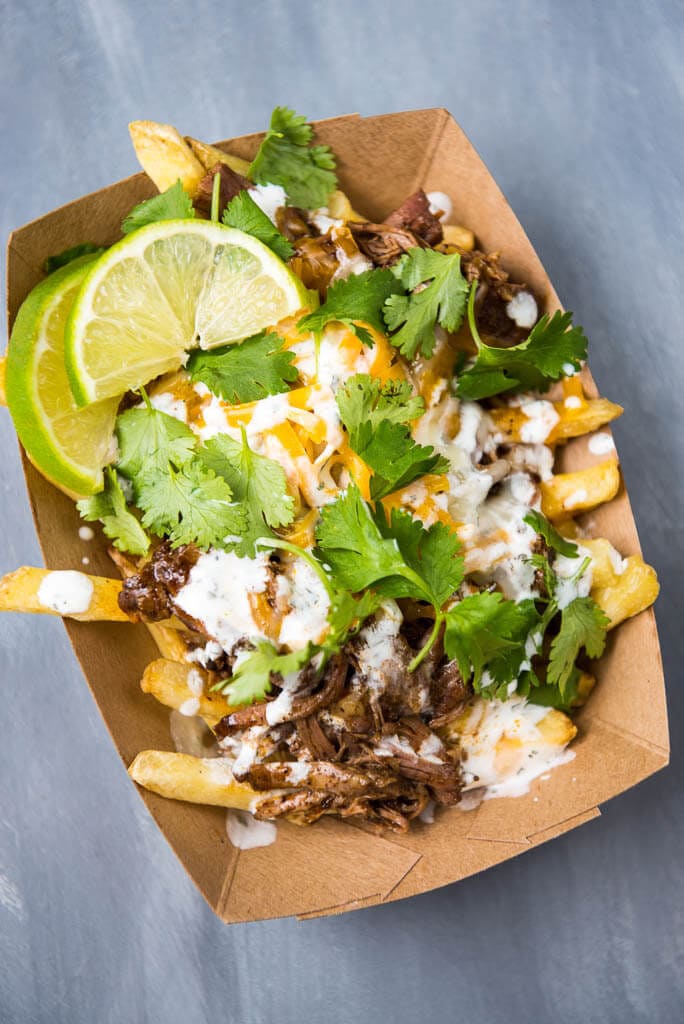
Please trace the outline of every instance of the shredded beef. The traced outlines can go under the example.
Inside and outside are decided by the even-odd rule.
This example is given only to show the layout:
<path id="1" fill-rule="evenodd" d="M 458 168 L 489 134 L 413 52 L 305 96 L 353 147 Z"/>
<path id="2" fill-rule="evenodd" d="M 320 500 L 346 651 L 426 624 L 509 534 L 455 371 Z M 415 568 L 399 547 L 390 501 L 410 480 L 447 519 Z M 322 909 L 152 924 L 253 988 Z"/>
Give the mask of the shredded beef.
<path id="1" fill-rule="evenodd" d="M 428 199 L 424 191 L 420 189 L 409 197 L 395 210 L 386 218 L 385 223 L 390 226 L 406 229 L 422 240 L 429 246 L 435 246 L 443 240 L 443 229 L 439 218 L 431 212 Z"/>
<path id="2" fill-rule="evenodd" d="M 173 549 L 167 540 L 156 548 L 150 560 L 139 573 L 124 580 L 118 599 L 120 608 L 135 621 L 156 622 L 170 617 L 174 612 L 173 599 L 180 589 L 186 584 L 191 570 L 200 555 L 198 549 L 190 544 Z"/>
<path id="3" fill-rule="evenodd" d="M 211 209 L 215 173 L 220 173 L 219 212 L 220 219 L 228 203 L 242 191 L 250 188 L 251 182 L 224 163 L 218 163 L 211 170 L 199 183 L 194 200 L 194 204 L 198 211 L 207 217 L 211 215 Z"/>
<path id="4" fill-rule="evenodd" d="M 361 253 L 369 259 L 378 267 L 384 267 L 392 265 L 406 252 L 413 248 L 424 246 L 423 240 L 408 230 L 388 225 L 368 222 L 355 222 L 349 221 L 348 227 Z"/>
<path id="5" fill-rule="evenodd" d="M 332 658 L 327 667 L 320 686 L 311 694 L 300 696 L 295 696 L 290 709 L 282 721 L 291 721 L 309 716 L 337 700 L 343 692 L 346 680 L 348 661 L 342 653 Z M 265 701 L 247 706 L 224 717 L 217 725 L 214 730 L 219 739 L 255 725 L 267 725 L 266 710 L 269 703 Z M 302 671 L 300 688 L 304 688 L 316 671 L 311 663 Z"/>

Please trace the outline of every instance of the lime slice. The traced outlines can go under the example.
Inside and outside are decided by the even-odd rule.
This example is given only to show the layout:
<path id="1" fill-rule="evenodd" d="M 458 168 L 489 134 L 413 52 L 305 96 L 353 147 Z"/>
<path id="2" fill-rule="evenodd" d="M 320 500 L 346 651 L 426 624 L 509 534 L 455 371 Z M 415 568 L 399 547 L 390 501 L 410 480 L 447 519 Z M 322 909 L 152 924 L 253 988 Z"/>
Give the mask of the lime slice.
<path id="1" fill-rule="evenodd" d="M 80 405 L 119 395 L 181 365 L 188 349 L 198 346 L 205 349 L 241 340 L 311 304 L 303 284 L 270 249 L 251 236 L 211 221 L 176 220 L 153 223 L 130 234 L 101 257 L 88 275 L 77 298 L 66 329 L 66 367 L 74 395 Z"/>
<path id="2" fill-rule="evenodd" d="M 6 369 L 6 391 L 7 403 L 19 437 L 30 460 L 45 476 L 62 489 L 77 495 L 91 494 L 103 488 L 102 468 L 111 442 L 118 401 L 110 399 L 79 410 L 73 398 L 64 365 L 64 327 L 77 293 L 95 258 L 86 256 L 55 272 L 33 289 L 19 310 L 10 337 Z"/>

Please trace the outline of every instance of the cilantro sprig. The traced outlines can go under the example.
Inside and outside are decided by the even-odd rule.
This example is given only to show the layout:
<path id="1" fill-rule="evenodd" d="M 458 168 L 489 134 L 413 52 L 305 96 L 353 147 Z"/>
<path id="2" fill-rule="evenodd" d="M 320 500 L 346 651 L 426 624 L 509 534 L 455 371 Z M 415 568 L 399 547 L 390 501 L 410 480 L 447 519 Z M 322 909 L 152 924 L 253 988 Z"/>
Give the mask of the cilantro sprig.
<path id="1" fill-rule="evenodd" d="M 274 678 L 283 679 L 302 668 L 311 658 L 311 644 L 299 650 L 283 654 L 279 654 L 275 646 L 268 641 L 258 641 L 254 650 L 241 659 L 229 680 L 220 681 L 211 689 L 219 690 L 228 697 L 230 704 L 235 707 L 247 705 L 263 700 L 272 687 Z"/>
<path id="2" fill-rule="evenodd" d="M 297 370 L 294 364 L 294 354 L 284 349 L 282 340 L 274 331 L 264 331 L 240 343 L 223 346 L 207 351 L 196 349 L 191 353 L 186 367 L 193 381 L 204 383 L 212 393 L 233 404 L 255 401 L 271 395 L 286 392 L 297 378 Z"/>
<path id="3" fill-rule="evenodd" d="M 517 679 L 526 656 L 526 640 L 531 631 L 540 625 L 541 618 L 532 600 L 526 600 L 518 603 L 504 599 L 500 593 L 484 591 L 466 597 L 447 611 L 444 643 L 448 658 L 457 660 L 461 674 L 465 680 L 471 678 L 475 692 L 480 692 L 484 669 L 497 685 L 506 685 Z"/>
<path id="4" fill-rule="evenodd" d="M 223 546 L 233 548 L 239 557 L 253 557 L 257 540 L 273 536 L 272 528 L 285 526 L 292 522 L 294 515 L 294 499 L 288 494 L 284 470 L 278 463 L 254 452 L 249 446 L 243 426 L 241 440 L 237 441 L 225 434 L 219 434 L 208 440 L 199 453 L 202 464 L 222 478 L 229 486 L 244 515 L 244 522 L 232 532 L 239 537 L 225 541 Z"/>
<path id="5" fill-rule="evenodd" d="M 438 636 L 444 619 L 442 607 L 449 597 L 458 590 L 465 576 L 460 541 L 444 524 L 436 523 L 427 530 L 407 513 L 393 508 L 389 522 L 381 505 L 377 504 L 374 515 L 355 485 L 351 485 L 337 500 L 323 508 L 319 525 L 316 531 L 317 554 L 321 561 L 330 567 L 333 578 L 340 587 L 351 592 L 359 592 L 369 588 L 386 597 L 411 597 L 431 604 L 435 613 L 435 626 L 428 641 L 408 668 L 412 671 L 421 663 Z"/>
<path id="6" fill-rule="evenodd" d="M 479 352 L 474 364 L 458 376 L 457 393 L 461 399 L 478 400 L 514 390 L 533 391 L 547 391 L 551 383 L 566 375 L 568 364 L 577 372 L 587 355 L 587 340 L 581 327 L 572 327 L 572 313 L 556 311 L 551 319 L 547 313 L 540 319 L 524 342 L 508 348 L 489 346 L 482 341 L 477 328 L 474 307 L 477 282 L 473 281 L 468 300 L 468 319 L 471 333 Z"/>
<path id="7" fill-rule="evenodd" d="M 405 253 L 392 270 L 408 294 L 394 294 L 385 301 L 384 316 L 387 327 L 394 332 L 389 339 L 407 359 L 412 360 L 419 354 L 429 358 L 433 354 L 435 343 L 435 327 L 437 323 L 449 331 L 456 331 L 465 317 L 468 286 L 461 273 L 459 254 L 446 255 L 431 249 L 414 248 Z"/>
<path id="8" fill-rule="evenodd" d="M 524 521 L 544 539 L 549 547 L 568 558 L 578 558 L 579 554 L 577 545 L 561 536 L 549 520 L 539 511 L 530 509 L 524 517 Z"/>
<path id="9" fill-rule="evenodd" d="M 449 468 L 448 460 L 434 452 L 432 446 L 421 446 L 412 439 L 408 424 L 424 412 L 424 399 L 413 395 L 407 381 L 389 381 L 384 384 L 367 374 L 357 374 L 352 377 L 335 394 L 341 419 L 348 432 L 350 446 L 374 472 L 370 487 L 372 499 L 377 500 L 429 473 L 433 474 L 446 473 Z"/>
<path id="10" fill-rule="evenodd" d="M 340 322 L 349 327 L 365 345 L 373 347 L 373 338 L 365 323 L 381 333 L 385 332 L 383 309 L 388 299 L 402 290 L 400 283 L 390 269 L 372 269 L 333 283 L 328 290 L 325 301 L 319 308 L 303 317 L 298 324 L 299 331 L 321 332 L 329 322 Z"/>
<path id="11" fill-rule="evenodd" d="M 118 472 L 130 481 L 134 503 L 142 512 L 142 526 L 161 536 L 167 536 L 174 546 L 193 543 L 202 548 L 215 547 L 234 550 L 241 556 L 253 556 L 256 539 L 272 536 L 272 528 L 287 525 L 293 518 L 294 502 L 288 493 L 284 472 L 277 463 L 252 451 L 243 432 L 241 442 L 221 433 L 203 445 L 185 423 L 153 407 L 143 389 L 144 406 L 127 410 L 118 417 L 116 430 L 119 447 Z M 100 504 L 87 507 L 93 518 L 124 514 L 120 506 L 124 496 L 113 489 L 113 483 Z M 142 545 L 140 537 L 131 537 L 130 531 L 122 540 L 122 549 L 134 551 L 124 543 Z M 129 511 L 133 524 L 141 525 Z M 131 532 L 134 526 L 126 520 Z"/>
<path id="12" fill-rule="evenodd" d="M 113 541 L 114 547 L 122 551 L 141 556 L 147 554 L 150 546 L 149 538 L 135 515 L 128 509 L 122 487 L 112 466 L 105 469 L 105 486 L 102 492 L 76 502 L 78 510 L 85 522 L 101 521 L 106 536 Z"/>
<path id="13" fill-rule="evenodd" d="M 324 206 L 330 193 L 336 189 L 335 158 L 327 145 L 311 145 L 314 129 L 306 123 L 306 118 L 285 107 L 276 107 L 272 113 L 270 126 L 249 169 L 249 177 L 258 184 L 274 183 L 283 187 L 291 203 L 297 206 L 310 209 Z"/>
<path id="14" fill-rule="evenodd" d="M 222 219 L 225 225 L 240 230 L 253 236 L 266 245 L 283 261 L 287 261 L 292 257 L 294 250 L 291 244 L 278 230 L 269 218 L 253 200 L 248 191 L 244 190 L 234 197 L 225 208 Z"/>
<path id="15" fill-rule="evenodd" d="M 127 234 L 154 222 L 176 219 L 189 219 L 194 217 L 195 213 L 190 196 L 185 192 L 180 178 L 175 183 L 163 192 L 144 201 L 134 207 L 122 223 L 122 234 Z"/>
<path id="16" fill-rule="evenodd" d="M 577 657 L 583 648 L 590 658 L 599 658 L 604 651 L 606 640 L 606 631 L 610 623 L 608 616 L 590 597 L 577 597 L 562 609 L 560 628 L 551 645 L 547 674 L 548 683 L 557 687 L 562 697 L 566 697 Z"/>

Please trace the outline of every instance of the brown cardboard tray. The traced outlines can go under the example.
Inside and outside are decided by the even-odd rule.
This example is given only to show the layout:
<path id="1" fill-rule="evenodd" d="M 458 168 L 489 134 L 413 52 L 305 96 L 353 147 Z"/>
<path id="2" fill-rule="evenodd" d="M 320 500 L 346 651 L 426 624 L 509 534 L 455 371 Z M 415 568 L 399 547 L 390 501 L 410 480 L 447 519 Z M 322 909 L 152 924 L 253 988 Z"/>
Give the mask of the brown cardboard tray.
<path id="1" fill-rule="evenodd" d="M 238 922 L 292 915 L 307 917 L 345 911 L 414 895 L 462 879 L 551 839 L 599 815 L 598 806 L 663 767 L 668 761 L 668 732 L 661 661 L 653 612 L 649 610 L 615 630 L 597 670 L 599 685 L 577 719 L 576 759 L 554 770 L 550 780 L 535 783 L 526 797 L 487 801 L 473 812 L 445 811 L 433 825 L 419 825 L 407 835 L 379 837 L 347 823 L 326 819 L 308 829 L 281 822 L 276 844 L 240 853 L 227 841 L 224 810 L 168 801 L 147 791 L 140 791 L 147 807 L 201 893 L 222 921 Z M 435 109 L 364 118 L 353 114 L 316 123 L 317 137 L 336 151 L 340 184 L 356 208 L 378 221 L 418 187 L 446 192 L 454 201 L 454 220 L 473 229 L 483 250 L 501 250 L 505 269 L 531 285 L 547 311 L 559 308 L 559 300 L 540 261 L 508 203 L 471 144 L 446 110 Z M 144 666 L 158 654 L 144 626 L 66 622 L 68 634 L 113 741 L 126 766 L 144 748 L 172 749 L 167 712 L 138 687 Z M 15 231 L 9 239 L 7 298 L 10 328 L 22 300 L 41 278 L 44 258 L 85 240 L 108 246 L 119 238 L 122 219 L 134 205 L 157 191 L 145 174 L 140 173 L 54 211 Z M 72 502 L 43 479 L 24 458 L 27 487 L 39 540 L 48 568 L 80 568 L 79 517 Z M 627 494 L 622 491 L 614 501 L 592 514 L 594 535 L 608 537 L 624 555 L 639 553 L 639 542 Z M 562 451 L 563 466 L 576 468 L 596 461 L 581 438 Z M 93 543 L 90 572 L 116 576 L 103 541 Z M 263 136 L 250 135 L 219 144 L 226 150 L 250 159 Z M 592 397 L 597 392 L 587 370 L 585 384 Z"/>

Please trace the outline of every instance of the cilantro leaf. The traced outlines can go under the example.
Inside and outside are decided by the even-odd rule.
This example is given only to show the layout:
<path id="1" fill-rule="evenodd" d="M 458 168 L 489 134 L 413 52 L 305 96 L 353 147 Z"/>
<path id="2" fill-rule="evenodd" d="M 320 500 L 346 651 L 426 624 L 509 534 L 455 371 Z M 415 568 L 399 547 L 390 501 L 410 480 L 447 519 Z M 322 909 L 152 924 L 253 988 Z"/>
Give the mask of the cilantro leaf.
<path id="1" fill-rule="evenodd" d="M 384 318 L 388 328 L 395 332 L 389 340 L 411 361 L 419 354 L 430 358 L 435 346 L 435 326 L 437 322 L 449 331 L 456 331 L 465 317 L 468 287 L 460 268 L 460 254 L 446 255 L 431 249 L 413 248 L 400 259 L 393 269 L 394 274 L 411 294 L 389 296 L 384 307 Z M 426 285 L 416 292 L 419 285 Z"/>
<path id="2" fill-rule="evenodd" d="M 542 317 L 524 342 L 508 348 L 499 348 L 486 345 L 480 338 L 475 321 L 474 309 L 475 281 L 468 301 L 468 315 L 471 332 L 478 349 L 478 354 L 474 364 L 458 377 L 457 394 L 462 399 L 477 400 L 513 390 L 547 391 L 551 382 L 563 377 L 568 363 L 577 371 L 587 356 L 587 340 L 581 327 L 571 326 L 572 314 L 558 311 L 550 319 L 547 313 Z"/>
<path id="3" fill-rule="evenodd" d="M 533 602 L 528 600 L 518 603 L 504 599 L 500 593 L 484 591 L 465 598 L 447 611 L 444 642 L 448 658 L 457 660 L 464 681 L 472 677 L 474 691 L 480 692 L 483 673 L 486 668 L 492 680 L 500 686 L 517 679 L 522 665 L 527 658 L 526 641 L 530 631 L 538 625 L 539 617 Z"/>
<path id="4" fill-rule="evenodd" d="M 442 523 L 436 523 L 426 529 L 406 511 L 392 508 L 389 523 L 383 507 L 378 504 L 375 519 L 383 536 L 394 540 L 405 562 L 421 579 L 426 597 L 437 611 L 462 584 L 464 577 L 464 560 L 461 554 L 462 547 L 457 535 Z M 388 587 L 382 585 L 380 589 L 391 596 L 404 596 L 396 590 L 396 584 L 389 583 Z"/>
<path id="5" fill-rule="evenodd" d="M 329 195 L 337 186 L 334 156 L 327 145 L 310 146 L 314 130 L 306 122 L 305 117 L 286 107 L 276 107 L 272 113 L 270 126 L 249 169 L 249 177 L 258 184 L 271 183 L 281 185 L 293 205 L 309 209 L 325 206 Z"/>
<path id="6" fill-rule="evenodd" d="M 117 468 L 121 475 L 132 480 L 135 486 L 137 478 L 143 473 L 165 473 L 169 461 L 178 467 L 188 461 L 194 450 L 196 438 L 188 426 L 174 417 L 152 407 L 148 399 L 145 407 L 128 409 L 117 418 L 116 431 L 120 453 Z"/>
<path id="7" fill-rule="evenodd" d="M 195 213 L 190 196 L 186 193 L 179 177 L 176 183 L 160 194 L 143 201 L 132 209 L 122 223 L 122 233 L 126 234 L 152 223 L 160 221 L 178 219 L 189 219 L 194 217 Z"/>
<path id="8" fill-rule="evenodd" d="M 524 517 L 524 521 L 537 533 L 543 537 L 549 547 L 566 557 L 575 558 L 579 557 L 577 545 L 563 538 L 547 518 L 541 512 L 531 509 Z"/>
<path id="9" fill-rule="evenodd" d="M 112 540 L 116 549 L 136 555 L 145 555 L 149 549 L 150 541 L 138 520 L 127 507 L 122 488 L 113 469 L 109 466 L 106 470 L 104 491 L 77 502 L 78 511 L 85 521 L 101 521 L 105 535 Z"/>
<path id="10" fill-rule="evenodd" d="M 204 466 L 216 473 L 228 483 L 235 497 L 244 510 L 246 520 L 239 530 L 226 531 L 241 534 L 233 549 L 241 557 L 253 557 L 255 552 L 255 542 L 261 538 L 273 536 L 272 528 L 288 525 L 294 517 L 294 499 L 288 494 L 284 470 L 277 462 L 253 452 L 249 445 L 243 428 L 242 441 L 237 441 L 226 434 L 219 434 L 208 440 L 198 453 Z"/>
<path id="11" fill-rule="evenodd" d="M 407 486 L 415 480 L 427 474 L 441 474 L 449 471 L 449 461 L 443 456 L 435 453 L 431 446 L 421 446 L 414 441 L 406 427 L 384 420 L 368 439 L 368 443 L 359 453 L 363 459 L 374 472 L 370 485 L 371 496 L 374 500 L 378 500 L 397 490 Z"/>
<path id="12" fill-rule="evenodd" d="M 352 485 L 335 502 L 324 506 L 316 533 L 318 556 L 323 563 L 330 566 L 334 579 L 343 589 L 356 592 L 372 587 L 388 597 L 413 597 L 431 603 L 437 612 L 443 603 L 460 585 L 463 579 L 463 562 L 459 554 L 461 545 L 455 535 L 442 524 L 436 524 L 426 530 L 406 512 L 394 509 L 389 523 L 380 505 L 374 517 L 356 486 Z"/>
<path id="13" fill-rule="evenodd" d="M 105 247 L 99 246 L 89 242 L 85 242 L 71 247 L 49 257 L 45 261 L 43 267 L 45 274 L 49 275 L 58 269 L 85 255 L 99 254 L 106 251 Z"/>
<path id="14" fill-rule="evenodd" d="M 599 606 L 589 597 L 577 597 L 561 611 L 561 625 L 558 633 L 552 642 L 547 673 L 547 683 L 558 686 L 561 695 L 565 696 L 579 652 L 583 647 L 590 658 L 598 658 L 603 652 L 606 640 L 606 633 L 610 620 Z"/>
<path id="15" fill-rule="evenodd" d="M 282 340 L 275 332 L 265 331 L 240 343 L 223 346 L 208 351 L 194 350 L 186 364 L 193 381 L 203 382 L 212 393 L 232 403 L 241 403 L 255 401 L 271 395 L 288 391 L 290 385 L 297 377 L 297 368 L 293 365 L 294 353 L 284 350 Z"/>
<path id="16" fill-rule="evenodd" d="M 292 257 L 294 250 L 292 246 L 278 230 L 269 218 L 254 201 L 247 190 L 243 190 L 230 201 L 223 212 L 223 223 L 228 226 L 242 231 L 253 236 L 266 245 L 283 261 L 287 261 Z"/>
<path id="17" fill-rule="evenodd" d="M 411 385 L 406 380 L 390 380 L 383 384 L 379 379 L 367 374 L 354 374 L 338 390 L 335 397 L 342 420 L 349 433 L 351 446 L 358 452 L 358 446 L 365 446 L 363 435 L 366 425 L 373 431 L 384 421 L 400 424 L 407 424 L 416 419 L 424 412 L 425 405 L 422 397 L 413 395 Z"/>
<path id="18" fill-rule="evenodd" d="M 245 527 L 245 511 L 232 503 L 232 491 L 227 482 L 196 459 L 178 468 L 168 461 L 164 472 L 156 468 L 141 474 L 136 484 L 136 502 L 143 511 L 143 525 L 160 536 L 168 536 L 174 547 L 195 542 L 200 548 L 226 547 L 226 538 L 242 533 Z"/>
<path id="19" fill-rule="evenodd" d="M 337 584 L 344 589 L 353 592 L 359 592 L 389 577 L 401 577 L 407 568 L 406 564 L 395 542 L 384 537 L 356 486 L 352 484 L 336 501 L 324 506 L 316 532 L 319 559 L 330 567 Z M 418 580 L 418 589 L 422 591 L 422 582 Z M 417 583 L 413 580 L 414 590 Z"/>
<path id="20" fill-rule="evenodd" d="M 267 641 L 259 641 L 255 649 L 240 661 L 231 678 L 218 683 L 212 689 L 219 690 L 227 696 L 231 705 L 237 707 L 264 700 L 266 694 L 270 692 L 274 677 L 281 680 L 302 668 L 310 659 L 312 652 L 311 644 L 300 650 L 285 654 L 278 654 L 274 645 Z"/>
<path id="21" fill-rule="evenodd" d="M 370 332 L 360 324 L 368 324 L 380 333 L 385 333 L 385 325 L 382 312 L 387 300 L 401 291 L 401 286 L 390 269 L 371 269 L 333 283 L 327 292 L 326 300 L 319 308 L 303 317 L 298 324 L 299 331 L 321 332 L 329 322 L 340 322 L 349 327 L 365 345 L 372 347 L 373 341 Z"/>
<path id="22" fill-rule="evenodd" d="M 443 473 L 449 470 L 448 460 L 434 453 L 434 448 L 417 445 L 406 425 L 424 411 L 424 404 L 422 398 L 413 396 L 407 381 L 389 381 L 383 385 L 380 381 L 366 374 L 356 374 L 335 395 L 342 422 L 348 430 L 350 446 L 375 473 L 371 481 L 371 496 L 378 499 L 428 473 Z"/>

